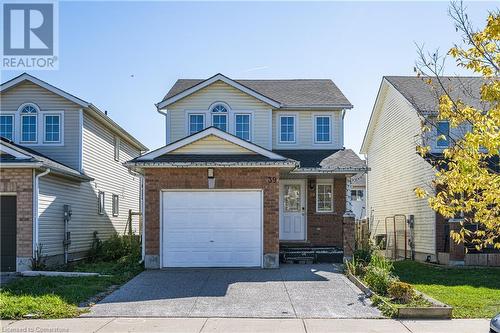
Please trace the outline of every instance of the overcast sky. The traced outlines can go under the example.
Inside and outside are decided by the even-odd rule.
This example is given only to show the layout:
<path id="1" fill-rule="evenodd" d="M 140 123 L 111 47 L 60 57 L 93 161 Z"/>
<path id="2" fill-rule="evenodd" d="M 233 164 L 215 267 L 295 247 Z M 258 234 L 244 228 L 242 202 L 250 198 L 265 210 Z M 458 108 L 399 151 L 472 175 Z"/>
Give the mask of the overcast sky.
<path id="1" fill-rule="evenodd" d="M 164 145 L 165 139 L 164 118 L 155 111 L 154 103 L 158 102 L 178 78 L 207 78 L 219 72 L 233 79 L 328 78 L 335 82 L 354 106 L 346 115 L 345 146 L 359 152 L 365 130 L 381 80 L 383 75 L 412 75 L 416 56 L 415 42 L 426 45 L 431 50 L 438 47 L 444 51 L 460 38 L 447 14 L 448 2 L 329 2 L 313 3 L 287 2 L 193 3 L 152 2 L 60 2 L 59 7 L 59 71 L 34 71 L 29 73 L 96 105 L 151 149 Z M 469 16 L 477 26 L 483 27 L 488 11 L 497 7 L 494 2 L 468 2 Z M 2 82 L 20 74 L 20 72 L 2 71 Z M 450 60 L 447 69 L 448 74 L 460 73 Z"/>

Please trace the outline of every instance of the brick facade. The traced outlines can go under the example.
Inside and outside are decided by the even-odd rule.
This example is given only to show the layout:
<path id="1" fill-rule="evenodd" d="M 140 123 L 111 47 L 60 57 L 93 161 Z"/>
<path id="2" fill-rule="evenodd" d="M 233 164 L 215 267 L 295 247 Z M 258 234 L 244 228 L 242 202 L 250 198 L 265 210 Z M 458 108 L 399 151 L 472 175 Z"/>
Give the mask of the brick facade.
<path id="1" fill-rule="evenodd" d="M 17 198 L 16 200 L 17 214 L 16 225 L 17 233 L 17 242 L 16 249 L 18 260 L 19 262 L 19 258 L 32 258 L 32 240 L 33 234 L 32 230 L 33 222 L 33 169 L 15 168 L 0 168 L 0 193 L 15 193 Z"/>
<path id="2" fill-rule="evenodd" d="M 278 254 L 279 250 L 279 169 L 275 168 L 214 168 L 215 189 L 262 189 L 264 194 L 264 254 Z M 159 215 L 160 207 L 159 202 L 161 189 L 208 189 L 208 168 L 147 168 L 145 172 L 145 216 L 146 220 L 145 227 L 145 250 L 147 256 L 158 256 L 160 252 L 160 219 Z M 159 266 L 159 262 L 154 265 Z"/>
<path id="3" fill-rule="evenodd" d="M 333 183 L 334 187 L 333 195 L 334 209 L 333 213 L 320 213 L 316 212 L 316 179 L 309 179 L 307 182 L 307 240 L 311 245 L 318 246 L 337 246 L 342 248 L 343 244 L 343 214 L 345 213 L 346 187 L 346 183 L 345 178 L 335 178 Z"/>

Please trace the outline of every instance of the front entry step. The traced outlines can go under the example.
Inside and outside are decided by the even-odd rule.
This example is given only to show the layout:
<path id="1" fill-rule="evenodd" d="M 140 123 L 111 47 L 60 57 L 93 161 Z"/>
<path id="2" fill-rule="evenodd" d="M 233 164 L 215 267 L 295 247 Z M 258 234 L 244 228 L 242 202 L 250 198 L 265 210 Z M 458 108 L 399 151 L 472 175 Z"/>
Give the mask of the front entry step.
<path id="1" fill-rule="evenodd" d="M 287 245 L 282 245 L 280 249 L 280 263 L 343 263 L 343 251 L 336 247 L 324 247 L 302 246 L 302 247 Z"/>

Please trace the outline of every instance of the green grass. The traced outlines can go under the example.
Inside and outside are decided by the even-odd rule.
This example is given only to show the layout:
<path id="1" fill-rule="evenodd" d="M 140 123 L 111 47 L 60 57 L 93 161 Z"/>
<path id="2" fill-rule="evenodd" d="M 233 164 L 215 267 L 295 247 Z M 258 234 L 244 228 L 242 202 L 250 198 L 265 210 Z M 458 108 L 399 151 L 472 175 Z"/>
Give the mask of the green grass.
<path id="1" fill-rule="evenodd" d="M 411 284 L 418 290 L 432 297 L 453 307 L 453 318 L 490 318 L 500 312 L 500 268 L 443 268 L 410 261 L 400 261 L 394 263 L 394 274 L 399 276 L 400 280 Z"/>
<path id="2" fill-rule="evenodd" d="M 38 318 L 52 319 L 57 318 L 65 318 L 78 316 L 82 311 L 78 308 L 78 304 L 101 292 L 106 291 L 110 286 L 122 284 L 130 279 L 143 269 L 140 265 L 119 260 L 114 262 L 80 263 L 70 268 L 69 270 L 84 272 L 95 272 L 112 275 L 108 277 L 33 277 L 17 279 L 0 289 L 0 319 L 21 319 L 28 315 Z"/>

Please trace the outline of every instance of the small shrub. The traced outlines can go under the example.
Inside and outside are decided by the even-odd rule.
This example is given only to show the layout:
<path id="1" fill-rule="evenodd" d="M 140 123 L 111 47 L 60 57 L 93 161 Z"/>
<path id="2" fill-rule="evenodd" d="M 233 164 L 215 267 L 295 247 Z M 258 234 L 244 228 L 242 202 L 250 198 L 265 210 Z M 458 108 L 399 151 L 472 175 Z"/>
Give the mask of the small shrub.
<path id="1" fill-rule="evenodd" d="M 380 254 L 374 252 L 371 256 L 369 266 L 376 267 L 389 272 L 393 270 L 393 265 L 391 261 Z"/>
<path id="2" fill-rule="evenodd" d="M 369 265 L 366 270 L 366 272 L 364 276 L 364 280 L 373 291 L 381 295 L 386 295 L 388 290 L 389 286 L 396 281 L 395 277 L 391 275 L 390 271 L 375 266 Z"/>
<path id="3" fill-rule="evenodd" d="M 352 257 L 366 265 L 371 262 L 372 250 L 367 248 L 363 248 L 361 249 L 355 250 Z"/>
<path id="4" fill-rule="evenodd" d="M 356 259 L 356 257 L 353 257 L 350 261 L 346 261 L 345 265 L 346 269 L 346 271 L 355 276 L 363 276 L 365 271 L 365 267 L 364 263 Z"/>
<path id="5" fill-rule="evenodd" d="M 42 271 L 46 269 L 47 268 L 46 261 L 45 257 L 43 256 L 42 247 L 43 249 L 43 244 L 39 244 L 36 250 L 36 257 L 31 258 L 31 269 L 34 271 Z"/>
<path id="6" fill-rule="evenodd" d="M 388 293 L 390 297 L 394 300 L 405 304 L 410 302 L 415 296 L 415 291 L 411 285 L 407 283 L 398 281 L 391 284 L 388 289 Z"/>
<path id="7" fill-rule="evenodd" d="M 141 254 L 141 248 L 140 237 L 134 235 L 130 236 L 121 236 L 114 234 L 106 240 L 101 242 L 97 237 L 95 238 L 91 249 L 89 252 L 89 256 L 92 262 L 101 261 L 105 261 L 105 262 L 121 260 L 122 262 L 130 260 L 134 262 L 140 260 Z"/>

